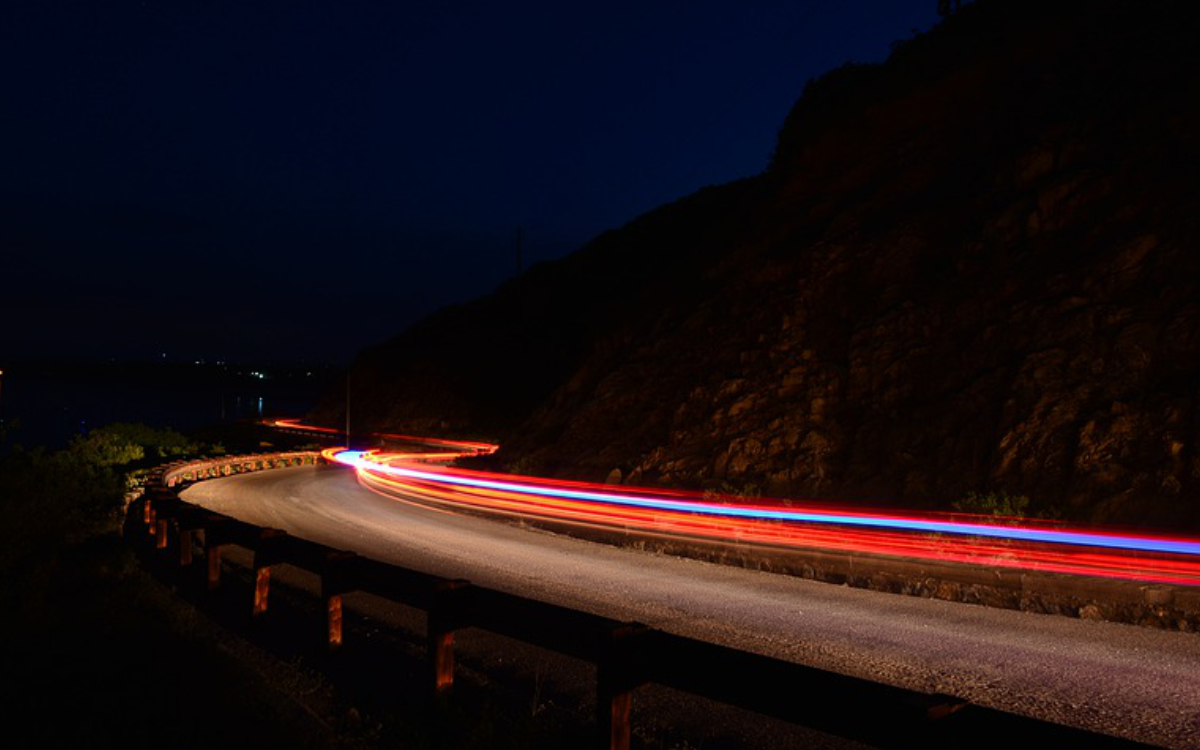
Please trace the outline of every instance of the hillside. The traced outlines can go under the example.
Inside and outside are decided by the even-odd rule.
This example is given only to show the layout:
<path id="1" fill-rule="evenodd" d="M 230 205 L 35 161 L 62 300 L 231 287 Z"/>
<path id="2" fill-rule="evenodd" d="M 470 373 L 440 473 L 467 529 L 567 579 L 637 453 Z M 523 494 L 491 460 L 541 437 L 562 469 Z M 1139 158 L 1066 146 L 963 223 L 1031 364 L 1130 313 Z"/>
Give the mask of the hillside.
<path id="1" fill-rule="evenodd" d="M 1200 520 L 1200 200 L 1200 55 L 1179 15 L 1182 3 L 1145 4 L 979 0 L 929 33 L 899 45 L 885 65 L 843 67 L 809 84 L 781 131 L 774 161 L 760 177 L 705 190 L 639 218 L 557 263 L 537 267 L 487 298 L 441 313 L 360 357 L 352 376 L 352 400 L 376 415 L 373 427 L 493 434 L 505 442 L 497 462 L 526 472 L 941 508 L 971 492 L 1028 494 L 1034 510 L 1087 520 L 1193 528 Z M 321 413 L 334 422 L 339 407 L 331 401 Z"/>

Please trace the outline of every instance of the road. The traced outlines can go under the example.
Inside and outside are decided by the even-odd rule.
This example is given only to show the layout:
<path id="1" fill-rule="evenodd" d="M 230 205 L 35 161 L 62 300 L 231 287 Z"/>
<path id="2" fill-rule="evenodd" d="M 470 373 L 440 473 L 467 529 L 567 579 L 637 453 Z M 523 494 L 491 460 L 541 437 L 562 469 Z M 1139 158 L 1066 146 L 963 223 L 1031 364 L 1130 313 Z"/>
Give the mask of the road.
<path id="1" fill-rule="evenodd" d="M 221 513 L 377 559 L 624 620 L 636 620 L 660 629 L 835 671 L 962 698 L 978 704 L 1173 748 L 1200 748 L 1200 635 L 997 609 L 887 594 L 613 547 L 498 522 L 412 506 L 362 488 L 350 470 L 332 467 L 300 467 L 205 481 L 187 489 L 183 498 Z"/>

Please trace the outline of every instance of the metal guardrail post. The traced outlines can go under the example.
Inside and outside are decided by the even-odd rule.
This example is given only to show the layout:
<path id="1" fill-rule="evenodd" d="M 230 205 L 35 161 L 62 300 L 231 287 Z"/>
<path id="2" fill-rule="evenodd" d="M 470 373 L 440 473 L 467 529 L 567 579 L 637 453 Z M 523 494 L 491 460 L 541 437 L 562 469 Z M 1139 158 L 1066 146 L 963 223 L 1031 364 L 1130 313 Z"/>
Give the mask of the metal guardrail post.
<path id="1" fill-rule="evenodd" d="M 192 566 L 197 531 L 204 532 L 206 528 L 216 522 L 214 516 L 193 506 L 189 506 L 176 516 L 177 539 L 179 546 L 179 565 L 182 569 Z"/>
<path id="2" fill-rule="evenodd" d="M 172 492 L 155 488 L 143 494 L 144 509 L 143 517 L 147 522 L 149 534 L 153 540 L 155 549 L 164 550 L 168 548 L 170 540 L 171 523 L 179 509 L 179 498 Z"/>
<path id="3" fill-rule="evenodd" d="M 632 692 L 647 681 L 644 672 L 646 655 L 645 642 L 649 628 L 639 623 L 624 623 L 602 634 L 597 654 L 597 696 L 596 703 L 598 739 L 597 747 L 603 750 L 629 750 L 631 737 Z"/>
<path id="4" fill-rule="evenodd" d="M 156 549 L 162 549 L 166 547 L 166 520 L 160 517 L 157 500 L 162 496 L 148 493 L 144 497 L 144 519 L 146 523 L 148 533 Z"/>
<path id="5" fill-rule="evenodd" d="M 286 532 L 276 529 L 262 529 L 259 544 L 254 548 L 253 563 L 255 586 L 252 613 L 253 617 L 259 617 L 267 613 L 270 581 L 270 568 L 279 561 L 271 548 L 286 537 Z"/>
<path id="6" fill-rule="evenodd" d="M 189 528 L 180 528 L 178 533 L 179 553 L 179 566 L 182 568 L 190 567 L 193 560 L 193 530 Z"/>
<path id="7" fill-rule="evenodd" d="M 231 522 L 227 519 L 223 519 L 206 525 L 204 531 L 204 546 L 206 561 L 206 586 L 208 591 L 215 591 L 220 587 L 221 573 L 221 558 L 222 548 L 229 543 L 225 536 L 224 528 Z"/>
<path id="8" fill-rule="evenodd" d="M 353 552 L 333 551 L 328 554 L 321 575 L 321 592 L 326 618 L 326 646 L 331 652 L 340 649 L 343 643 L 343 595 L 355 589 L 351 568 L 358 557 Z"/>
<path id="9" fill-rule="evenodd" d="M 211 530 L 206 530 L 205 550 L 206 558 L 206 585 L 208 590 L 213 591 L 219 588 L 220 582 L 221 560 L 221 545 L 213 543 L 211 539 Z"/>
<path id="10" fill-rule="evenodd" d="M 264 615 L 267 611 L 270 577 L 270 566 L 259 566 L 256 564 L 254 569 L 255 583 L 253 602 L 252 614 L 255 618 Z"/>
<path id="11" fill-rule="evenodd" d="M 446 697 L 454 685 L 454 632 L 466 626 L 469 618 L 465 601 L 471 588 L 469 582 L 462 580 L 450 580 L 439 585 L 432 598 L 427 614 L 428 657 L 434 697 Z"/>

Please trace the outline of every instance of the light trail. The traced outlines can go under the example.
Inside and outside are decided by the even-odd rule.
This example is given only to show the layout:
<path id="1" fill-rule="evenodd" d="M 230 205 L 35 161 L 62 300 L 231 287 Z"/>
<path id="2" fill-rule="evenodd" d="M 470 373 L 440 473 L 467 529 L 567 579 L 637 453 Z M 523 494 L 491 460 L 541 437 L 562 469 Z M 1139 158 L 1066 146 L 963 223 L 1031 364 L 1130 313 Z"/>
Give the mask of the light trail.
<path id="1" fill-rule="evenodd" d="M 469 509 L 489 514 L 612 530 L 683 541 L 703 540 L 784 548 L 864 554 L 1200 587 L 1200 543 L 1198 539 L 1100 531 L 1012 518 L 961 520 L 963 514 L 903 514 L 844 510 L 812 504 L 792 506 L 715 501 L 697 492 L 651 488 L 617 492 L 610 485 L 473 471 L 443 465 L 461 457 L 493 453 L 498 445 L 405 435 L 375 436 L 433 450 L 365 451 L 331 448 L 322 453 L 327 460 L 355 468 L 363 485 L 399 499 L 441 509 Z M 339 430 L 306 426 L 295 420 L 280 420 L 276 426 L 340 436 Z"/>
<path id="2" fill-rule="evenodd" d="M 451 452 L 363 452 L 336 448 L 325 451 L 326 459 L 355 468 L 363 484 L 392 496 L 442 508 L 470 509 L 493 514 L 624 531 L 683 540 L 709 540 L 811 550 L 845 552 L 1180 585 L 1200 585 L 1200 540 L 1094 531 L 1009 519 L 995 524 L 950 520 L 949 514 L 900 514 L 838 511 L 820 507 L 774 507 L 766 505 L 713 502 L 696 493 L 676 490 L 639 489 L 635 492 L 618 492 L 606 485 L 497 474 L 433 465 L 450 459 Z"/>
<path id="3" fill-rule="evenodd" d="M 392 433 L 372 433 L 372 437 L 404 443 L 438 446 L 454 449 L 453 458 L 489 454 L 498 450 L 499 446 L 491 443 L 454 440 Z M 345 431 L 332 428 L 306 424 L 297 419 L 279 419 L 266 422 L 270 426 L 304 432 L 311 432 L 338 437 L 345 436 Z"/>

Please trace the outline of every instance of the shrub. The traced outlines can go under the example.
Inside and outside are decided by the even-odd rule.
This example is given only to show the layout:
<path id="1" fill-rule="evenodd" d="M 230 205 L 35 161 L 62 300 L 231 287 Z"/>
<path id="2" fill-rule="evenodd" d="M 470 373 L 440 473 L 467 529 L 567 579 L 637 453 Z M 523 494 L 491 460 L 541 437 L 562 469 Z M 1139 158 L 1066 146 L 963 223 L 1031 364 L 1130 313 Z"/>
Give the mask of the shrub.
<path id="1" fill-rule="evenodd" d="M 971 492 L 963 499 L 952 504 L 955 509 L 960 511 L 987 515 L 1011 517 L 1025 517 L 1030 503 L 1029 497 L 1022 495 L 1011 495 L 1001 491 L 990 493 L 981 493 Z"/>

